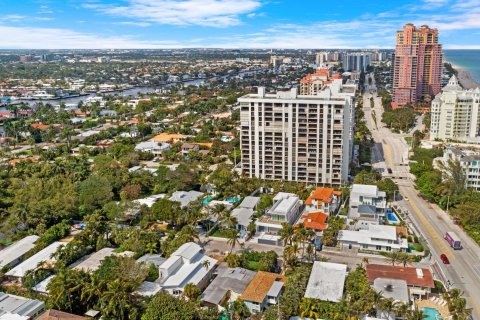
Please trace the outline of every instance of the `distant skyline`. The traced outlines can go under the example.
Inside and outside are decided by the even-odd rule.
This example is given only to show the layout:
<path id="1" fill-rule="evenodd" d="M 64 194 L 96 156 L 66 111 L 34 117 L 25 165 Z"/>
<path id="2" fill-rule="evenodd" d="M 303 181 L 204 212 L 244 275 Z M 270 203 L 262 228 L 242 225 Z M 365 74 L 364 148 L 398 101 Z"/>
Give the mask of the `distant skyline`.
<path id="1" fill-rule="evenodd" d="M 404 24 L 411 22 L 419 26 L 423 24 L 439 29 L 441 42 L 445 49 L 480 49 L 480 0 L 379 0 L 361 1 L 355 0 L 333 1 L 308 0 L 93 0 L 0 0 L 2 10 L 0 14 L 0 49 L 104 49 L 117 48 L 121 49 L 158 48 L 274 48 L 395 48 L 395 31 L 402 28 Z"/>

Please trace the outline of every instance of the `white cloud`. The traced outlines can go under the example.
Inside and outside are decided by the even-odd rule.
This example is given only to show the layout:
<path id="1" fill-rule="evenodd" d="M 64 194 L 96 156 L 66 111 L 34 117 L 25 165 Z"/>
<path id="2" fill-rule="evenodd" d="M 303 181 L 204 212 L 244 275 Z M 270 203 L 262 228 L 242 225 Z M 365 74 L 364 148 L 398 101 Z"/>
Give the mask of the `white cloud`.
<path id="1" fill-rule="evenodd" d="M 128 0 L 128 5 L 117 5 L 96 3 L 90 3 L 84 4 L 84 7 L 90 8 L 112 16 L 132 19 L 160 24 L 179 25 L 197 25 L 213 27 L 224 27 L 241 24 L 240 15 L 252 13 L 262 5 L 259 0 L 165 0 Z"/>
<path id="2" fill-rule="evenodd" d="M 180 44 L 174 41 L 146 41 L 136 40 L 128 36 L 102 36 L 78 32 L 66 29 L 50 28 L 20 27 L 16 27 L 0 25 L 0 41 L 3 45 L 3 48 L 26 49 L 99 49 L 121 48 L 130 49 L 155 48 L 178 48 L 187 46 L 189 45 Z"/>

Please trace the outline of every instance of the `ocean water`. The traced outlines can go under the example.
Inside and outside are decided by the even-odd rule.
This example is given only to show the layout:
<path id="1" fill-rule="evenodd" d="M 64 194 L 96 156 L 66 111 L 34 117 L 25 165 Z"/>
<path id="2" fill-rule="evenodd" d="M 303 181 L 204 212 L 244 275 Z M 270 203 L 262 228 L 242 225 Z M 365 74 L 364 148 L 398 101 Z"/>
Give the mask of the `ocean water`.
<path id="1" fill-rule="evenodd" d="M 463 68 L 469 71 L 473 78 L 478 82 L 480 82 L 480 50 L 443 50 L 445 59 L 448 62 Z"/>

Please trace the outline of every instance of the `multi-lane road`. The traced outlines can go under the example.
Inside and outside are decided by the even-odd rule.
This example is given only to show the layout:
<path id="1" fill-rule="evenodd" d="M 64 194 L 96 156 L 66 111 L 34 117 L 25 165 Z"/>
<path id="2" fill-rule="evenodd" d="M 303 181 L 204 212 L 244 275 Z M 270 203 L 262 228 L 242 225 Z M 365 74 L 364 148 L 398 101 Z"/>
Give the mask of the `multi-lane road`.
<path id="1" fill-rule="evenodd" d="M 383 111 L 381 100 L 377 95 L 373 78 L 372 84 L 366 87 L 364 98 L 364 104 L 365 119 L 375 142 L 375 146 L 372 151 L 372 166 L 381 172 L 386 177 L 390 175 L 398 185 L 400 192 L 403 197 L 397 204 L 406 209 L 409 218 L 416 226 L 428 243 L 431 251 L 431 259 L 432 269 L 438 278 L 443 280 L 451 287 L 458 288 L 465 292 L 465 297 L 474 319 L 480 320 L 480 247 L 466 235 L 464 231 L 454 224 L 450 216 L 434 204 L 428 202 L 420 197 L 414 186 L 414 177 L 409 173 L 408 160 L 409 147 L 402 134 L 395 134 L 381 124 L 381 115 Z M 447 231 L 455 231 L 462 241 L 463 250 L 453 250 L 443 238 Z M 440 254 L 446 254 L 450 261 L 449 265 L 443 264 L 440 259 Z M 369 102 L 373 96 L 374 106 L 373 111 Z M 376 116 L 376 122 L 372 119 Z M 391 174 L 387 169 L 391 169 Z"/>

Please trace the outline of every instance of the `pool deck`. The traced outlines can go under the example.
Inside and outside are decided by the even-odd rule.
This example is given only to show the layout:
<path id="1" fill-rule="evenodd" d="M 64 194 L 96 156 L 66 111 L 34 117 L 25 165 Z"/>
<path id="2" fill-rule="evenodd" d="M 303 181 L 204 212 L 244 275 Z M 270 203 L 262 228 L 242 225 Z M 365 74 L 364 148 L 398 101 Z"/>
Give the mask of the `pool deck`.
<path id="1" fill-rule="evenodd" d="M 450 318 L 450 314 L 448 308 L 448 306 L 441 306 L 435 302 L 430 300 L 419 300 L 415 301 L 415 303 L 418 308 L 419 309 L 428 308 L 432 308 L 437 309 L 440 313 L 443 319 L 448 319 Z"/>

